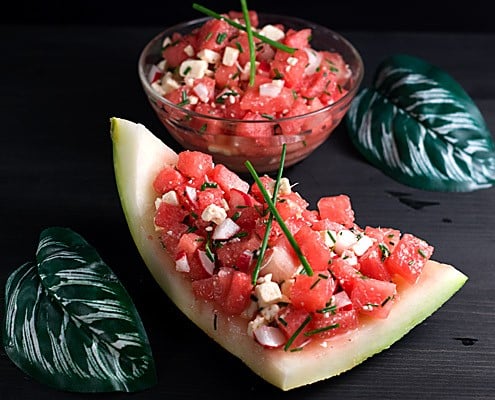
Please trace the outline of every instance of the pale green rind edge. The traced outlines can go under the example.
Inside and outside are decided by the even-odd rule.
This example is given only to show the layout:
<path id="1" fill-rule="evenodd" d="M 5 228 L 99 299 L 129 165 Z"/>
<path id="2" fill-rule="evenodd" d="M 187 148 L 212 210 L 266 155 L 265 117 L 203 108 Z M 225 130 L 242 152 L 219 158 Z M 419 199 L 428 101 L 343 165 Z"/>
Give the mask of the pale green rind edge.
<path id="1" fill-rule="evenodd" d="M 224 316 L 215 311 L 211 305 L 201 301 L 196 301 L 192 293 L 190 283 L 174 270 L 172 261 L 165 253 L 157 237 L 153 222 L 155 196 L 151 185 L 153 178 L 164 163 L 175 164 L 178 155 L 156 137 L 145 126 L 113 116 L 111 122 L 115 176 L 123 209 L 131 234 L 144 261 L 156 281 L 169 297 L 188 318 L 224 348 L 244 362 L 252 371 L 267 381 L 283 390 L 289 390 L 338 375 L 354 367 L 373 355 L 388 348 L 439 308 L 464 285 L 468 277 L 452 266 L 432 261 L 428 262 L 418 284 L 404 287 L 388 318 L 384 320 L 371 319 L 362 323 L 357 330 L 328 341 L 326 346 L 312 345 L 299 352 L 289 352 L 265 349 L 258 345 L 247 334 L 247 321 L 239 317 L 235 318 Z"/>

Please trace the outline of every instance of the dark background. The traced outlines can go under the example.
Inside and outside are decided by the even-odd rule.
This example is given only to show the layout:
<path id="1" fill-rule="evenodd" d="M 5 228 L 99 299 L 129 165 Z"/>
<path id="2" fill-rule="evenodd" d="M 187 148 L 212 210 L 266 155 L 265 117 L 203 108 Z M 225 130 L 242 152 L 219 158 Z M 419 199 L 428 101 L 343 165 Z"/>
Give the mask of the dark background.
<path id="1" fill-rule="evenodd" d="M 438 3 L 433 1 L 422 0 L 404 1 L 318 1 L 300 2 L 276 0 L 249 0 L 247 6 L 261 12 L 286 14 L 312 20 L 336 30 L 347 30 L 388 31 L 392 30 L 413 31 L 494 32 L 493 14 L 489 9 L 489 2 L 481 1 L 463 1 Z M 0 23 L 59 24 L 84 24 L 109 26 L 126 25 L 139 26 L 160 25 L 164 26 L 190 19 L 195 15 L 203 16 L 191 7 L 193 1 L 176 0 L 158 1 L 120 1 L 115 0 L 95 1 L 74 0 L 70 1 L 17 1 L 2 9 L 0 16 Z M 223 1 L 199 0 L 195 2 L 217 11 L 223 11 L 229 9 L 240 9 L 240 1 Z"/>

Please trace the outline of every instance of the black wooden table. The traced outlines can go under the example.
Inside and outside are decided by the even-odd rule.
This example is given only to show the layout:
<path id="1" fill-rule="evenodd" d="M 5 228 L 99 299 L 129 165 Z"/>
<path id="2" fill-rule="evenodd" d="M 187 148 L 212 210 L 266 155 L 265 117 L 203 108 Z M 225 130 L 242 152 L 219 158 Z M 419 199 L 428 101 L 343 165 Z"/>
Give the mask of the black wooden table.
<path id="1" fill-rule="evenodd" d="M 116 116 L 143 123 L 175 149 L 180 149 L 166 134 L 148 105 L 137 78 L 137 58 L 142 47 L 161 27 L 4 26 L 0 26 L 0 122 L 0 195 L 1 213 L 0 314 L 4 314 L 5 282 L 12 271 L 34 257 L 40 231 L 49 226 L 69 226 L 88 240 L 117 275 L 132 297 L 148 333 L 158 370 L 158 385 L 144 392 L 87 395 L 59 392 L 38 382 L 20 372 L 0 348 L 0 399 L 170 399 L 243 398 L 248 399 L 417 399 L 495 399 L 495 188 L 468 193 L 443 193 L 418 190 L 397 183 L 366 163 L 352 146 L 343 125 L 308 159 L 285 171 L 291 182 L 299 182 L 297 190 L 314 205 L 322 195 L 345 193 L 351 197 L 359 225 L 391 226 L 416 234 L 435 245 L 434 259 L 455 265 L 470 278 L 464 287 L 443 307 L 393 346 L 339 377 L 285 393 L 267 384 L 209 339 L 177 311 L 148 273 L 131 239 L 119 202 L 113 172 L 109 117 Z M 421 57 L 449 72 L 470 94 L 482 112 L 491 131 L 495 133 L 495 34 L 416 33 L 347 31 L 342 33 L 361 51 L 366 70 L 364 85 L 368 85 L 377 64 L 392 53 L 404 53 Z"/>

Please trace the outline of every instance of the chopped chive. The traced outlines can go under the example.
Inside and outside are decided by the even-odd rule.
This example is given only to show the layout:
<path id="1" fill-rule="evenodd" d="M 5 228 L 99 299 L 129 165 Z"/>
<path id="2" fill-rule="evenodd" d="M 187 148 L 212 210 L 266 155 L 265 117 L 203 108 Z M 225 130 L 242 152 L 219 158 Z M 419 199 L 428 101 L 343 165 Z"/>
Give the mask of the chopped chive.
<path id="1" fill-rule="evenodd" d="M 182 91 L 181 94 L 181 102 L 178 103 L 177 106 L 184 106 L 188 104 L 189 104 L 189 100 L 187 96 L 187 92 L 186 91 Z"/>
<path id="2" fill-rule="evenodd" d="M 274 79 L 283 79 L 284 77 L 284 75 L 276 68 L 274 68 L 274 75 L 275 73 Z"/>
<path id="3" fill-rule="evenodd" d="M 226 39 L 227 35 L 225 32 L 224 32 L 217 34 L 216 43 L 219 44 L 220 44 Z"/>
<path id="4" fill-rule="evenodd" d="M 333 243 L 336 243 L 336 239 L 332 232 L 328 230 L 326 231 L 328 236 L 329 236 Z"/>
<path id="5" fill-rule="evenodd" d="M 337 323 L 330 325 L 312 330 L 305 333 L 303 334 L 306 336 L 310 336 L 323 332 L 333 329 L 335 329 L 339 327 L 339 324 Z"/>
<path id="6" fill-rule="evenodd" d="M 234 235 L 233 237 L 236 238 L 242 238 L 247 236 L 248 234 L 249 233 L 242 231 L 244 232 L 239 232 Z"/>
<path id="7" fill-rule="evenodd" d="M 218 186 L 218 184 L 214 182 L 204 182 L 201 186 L 200 190 L 203 191 L 207 189 L 208 188 L 217 188 Z"/>
<path id="8" fill-rule="evenodd" d="M 191 233 L 195 232 L 198 228 L 194 226 L 190 226 L 186 231 L 186 233 Z"/>
<path id="9" fill-rule="evenodd" d="M 263 113 L 261 115 L 262 117 L 267 119 L 272 120 L 274 119 L 274 116 L 269 114 Z"/>
<path id="10" fill-rule="evenodd" d="M 272 215 L 274 216 L 290 243 L 297 255 L 303 266 L 304 270 L 307 275 L 311 276 L 313 275 L 313 271 L 306 258 L 303 254 L 298 244 L 295 240 L 292 234 L 287 227 L 284 220 L 283 220 L 275 206 L 275 205 L 262 183 L 256 171 L 248 159 L 245 163 L 248 170 L 251 174 L 256 182 L 264 198 L 267 203 Z M 285 143 L 283 148 L 285 148 Z"/>
<path id="11" fill-rule="evenodd" d="M 306 325 L 310 322 L 312 318 L 311 315 L 308 315 L 291 337 L 289 338 L 284 347 L 284 350 L 287 351 L 297 337 L 302 331 Z"/>
<path id="12" fill-rule="evenodd" d="M 235 212 L 231 218 L 234 221 L 236 221 L 240 216 L 241 215 L 240 212 Z"/>
<path id="13" fill-rule="evenodd" d="M 208 32 L 208 33 L 205 38 L 204 40 L 207 41 L 211 38 L 213 34 L 212 32 Z"/>
<path id="14" fill-rule="evenodd" d="M 205 132 L 207 128 L 207 124 L 205 123 L 200 127 L 199 131 L 202 133 Z"/>
<path id="15" fill-rule="evenodd" d="M 215 260 L 214 255 L 211 249 L 210 244 L 210 235 L 208 235 L 206 244 L 205 245 L 205 251 L 206 255 L 210 260 L 210 261 L 214 262 Z"/>
<path id="16" fill-rule="evenodd" d="M 287 326 L 288 324 L 286 320 L 281 317 L 278 317 L 278 321 L 284 326 Z"/>
<path id="17" fill-rule="evenodd" d="M 324 314 L 328 313 L 335 314 L 337 309 L 336 310 L 336 305 L 330 305 L 328 306 L 323 308 L 316 311 L 318 313 Z"/>
<path id="18" fill-rule="evenodd" d="M 421 249 L 418 249 L 418 253 L 424 258 L 427 258 L 427 254 Z"/>
<path id="19" fill-rule="evenodd" d="M 217 329 L 217 322 L 218 316 L 216 312 L 214 314 L 213 327 L 216 332 Z"/>
<path id="20" fill-rule="evenodd" d="M 386 258 L 390 256 L 390 252 L 386 245 L 382 243 L 381 242 L 378 246 L 382 254 L 381 260 L 382 262 L 385 261 Z"/>
<path id="21" fill-rule="evenodd" d="M 321 280 L 321 278 L 317 278 L 319 279 L 316 279 L 314 283 L 310 286 L 310 290 L 314 288 Z"/>
<path id="22" fill-rule="evenodd" d="M 268 217 L 267 225 L 265 229 L 265 232 L 258 257 L 257 262 L 252 274 L 252 284 L 255 285 L 256 283 L 267 246 L 272 224 L 273 219 L 273 215 L 270 213 Z M 283 144 L 282 149 L 282 153 L 280 159 L 279 167 L 275 183 L 273 194 L 273 203 L 277 202 L 276 201 L 281 179 L 282 178 L 283 168 L 285 162 L 286 148 L 286 144 Z"/>
<path id="23" fill-rule="evenodd" d="M 187 66 L 183 72 L 184 75 L 187 75 L 191 70 L 192 69 L 191 66 Z"/>
<path id="24" fill-rule="evenodd" d="M 290 349 L 290 352 L 297 352 L 302 351 L 304 347 L 302 345 L 301 347 L 297 347 L 297 348 Z"/>
<path id="25" fill-rule="evenodd" d="M 216 19 L 221 19 L 236 28 L 243 31 L 247 31 L 247 27 L 228 18 L 219 14 L 214 11 L 194 2 L 192 5 L 194 9 Z M 267 43 L 276 48 L 286 52 L 292 54 L 296 51 L 296 49 L 285 45 L 279 42 L 270 39 L 254 31 L 253 30 L 252 35 L 266 43 Z"/>
<path id="26" fill-rule="evenodd" d="M 244 53 L 242 52 L 244 51 L 242 46 L 240 42 L 236 41 L 235 44 L 240 53 Z"/>
<path id="27" fill-rule="evenodd" d="M 381 304 L 381 307 L 384 307 L 391 299 L 392 301 L 392 296 L 388 296 Z"/>

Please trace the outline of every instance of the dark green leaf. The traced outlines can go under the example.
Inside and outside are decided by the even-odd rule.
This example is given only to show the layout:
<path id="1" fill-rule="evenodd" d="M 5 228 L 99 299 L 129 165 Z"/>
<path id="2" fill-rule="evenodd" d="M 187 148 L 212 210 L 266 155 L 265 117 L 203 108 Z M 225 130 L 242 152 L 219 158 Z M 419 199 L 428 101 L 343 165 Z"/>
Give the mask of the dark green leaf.
<path id="1" fill-rule="evenodd" d="M 116 276 L 102 260 L 94 249 L 80 236 L 70 229 L 56 227 L 46 229 L 41 233 L 35 263 L 28 262 L 12 273 L 6 284 L 6 302 L 5 328 L 3 340 L 7 355 L 24 372 L 41 382 L 58 389 L 76 392 L 99 392 L 122 391 L 132 392 L 146 389 L 156 383 L 155 366 L 147 336 L 137 311 L 128 294 Z"/>
<path id="2" fill-rule="evenodd" d="M 372 87 L 363 89 L 354 100 L 346 117 L 347 127 L 353 144 L 370 163 L 401 183 L 422 189 L 437 191 L 469 191 L 491 187 L 495 182 L 495 148 L 492 137 L 478 108 L 461 86 L 447 73 L 421 59 L 406 55 L 396 55 L 382 61 L 375 74 Z"/>

